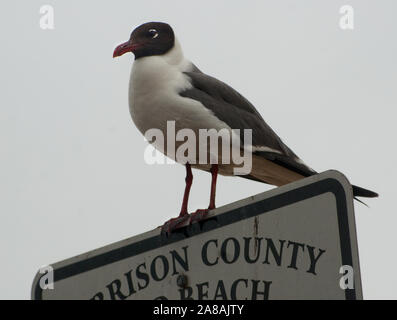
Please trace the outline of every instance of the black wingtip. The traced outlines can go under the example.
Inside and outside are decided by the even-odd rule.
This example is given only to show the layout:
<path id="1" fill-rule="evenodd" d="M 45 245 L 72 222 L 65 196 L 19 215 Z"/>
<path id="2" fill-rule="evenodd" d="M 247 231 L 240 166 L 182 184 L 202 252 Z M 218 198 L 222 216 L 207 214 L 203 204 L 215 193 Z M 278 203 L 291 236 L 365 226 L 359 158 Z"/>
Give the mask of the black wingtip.
<path id="1" fill-rule="evenodd" d="M 359 197 L 374 198 L 379 196 L 378 193 L 353 185 L 353 193 L 354 197 Z"/>

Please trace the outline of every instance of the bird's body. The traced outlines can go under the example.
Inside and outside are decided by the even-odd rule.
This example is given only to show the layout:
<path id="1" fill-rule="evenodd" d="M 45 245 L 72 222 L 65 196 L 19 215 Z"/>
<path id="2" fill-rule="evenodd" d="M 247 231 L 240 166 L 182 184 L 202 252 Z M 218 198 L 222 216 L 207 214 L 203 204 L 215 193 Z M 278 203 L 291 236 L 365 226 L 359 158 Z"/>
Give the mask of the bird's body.
<path id="1" fill-rule="evenodd" d="M 134 30 L 129 41 L 116 48 L 114 56 L 118 56 L 130 51 L 136 55 L 131 73 L 129 89 L 129 104 L 132 120 L 144 136 L 151 129 L 159 129 L 164 135 L 164 143 L 152 143 L 163 153 L 177 161 L 175 153 L 167 152 L 167 122 L 172 121 L 175 125 L 175 132 L 187 128 L 193 132 L 198 139 L 201 129 L 223 131 L 229 133 L 232 141 L 239 140 L 245 149 L 242 132 L 246 129 L 252 130 L 252 141 L 249 147 L 252 158 L 251 171 L 243 177 L 278 186 L 280 186 L 317 173 L 304 163 L 278 136 L 266 123 L 254 106 L 234 89 L 222 82 L 202 72 L 191 62 L 184 57 L 181 47 L 170 26 L 163 23 L 147 23 Z M 217 163 L 199 163 L 198 151 L 191 160 L 192 164 L 187 163 L 187 185 L 180 217 L 185 217 L 187 212 L 187 199 L 190 191 L 191 177 L 190 167 L 211 171 L 213 178 L 210 208 L 214 206 L 216 177 L 218 173 L 225 175 L 233 175 L 236 164 L 232 161 L 223 164 L 220 156 Z M 353 186 L 356 196 L 375 197 L 376 193 L 365 189 Z M 176 150 L 184 141 L 175 141 Z M 240 136 L 235 133 L 232 129 L 240 129 Z"/>
<path id="2" fill-rule="evenodd" d="M 188 128 L 198 133 L 198 129 L 214 128 L 219 130 L 228 126 L 216 117 L 198 101 L 181 96 L 180 93 L 193 87 L 186 73 L 195 70 L 194 65 L 184 58 L 182 51 L 177 41 L 174 48 L 162 56 L 150 56 L 139 59 L 134 62 L 131 72 L 129 88 L 129 103 L 130 113 L 134 123 L 143 135 L 149 130 L 155 128 L 161 130 L 165 138 L 165 143 L 167 140 L 167 121 L 175 121 L 175 131 Z M 166 154 L 166 150 L 162 150 L 164 146 L 154 143 L 156 147 Z M 172 153 L 167 155 L 176 160 Z M 176 141 L 176 149 L 181 142 Z"/>
<path id="3" fill-rule="evenodd" d="M 133 120 L 138 129 L 144 134 L 148 130 L 152 128 L 166 129 L 166 121 L 172 119 L 176 119 L 184 117 L 197 110 L 197 105 L 192 101 L 189 103 L 179 95 L 179 92 L 191 86 L 183 72 L 191 71 L 192 67 L 191 63 L 184 59 L 179 45 L 177 45 L 169 52 L 160 56 L 150 56 L 139 59 L 134 62 L 131 72 L 129 88 L 129 100 L 130 112 Z"/>
<path id="4" fill-rule="evenodd" d="M 213 111 L 204 106 L 200 101 L 184 96 L 188 92 L 194 88 L 191 77 L 192 73 L 197 73 L 206 76 L 191 62 L 185 58 L 179 43 L 175 38 L 175 46 L 165 54 L 145 57 L 138 59 L 134 63 L 131 71 L 129 89 L 129 102 L 130 114 L 136 126 L 142 134 L 153 128 L 160 129 L 167 142 L 167 121 L 174 121 L 176 131 L 187 128 L 191 129 L 198 138 L 200 129 L 215 130 L 227 129 L 232 136 L 232 129 L 238 129 L 232 127 L 215 115 Z M 279 186 L 302 178 L 303 176 L 273 163 L 264 157 L 254 154 L 252 161 L 252 168 L 250 176 L 258 180 Z M 219 162 L 219 173 L 223 175 L 233 175 L 233 163 L 223 164 Z M 196 158 L 191 167 L 209 171 L 210 164 L 199 164 L 198 153 L 196 153 Z M 166 144 L 154 144 L 159 150 L 174 160 L 178 161 L 174 154 L 167 153 Z M 256 149 L 281 154 L 283 151 L 260 144 Z M 175 141 L 177 150 L 182 141 Z M 251 114 L 257 113 L 256 109 L 252 106 Z M 297 160 L 303 162 L 296 157 Z"/>

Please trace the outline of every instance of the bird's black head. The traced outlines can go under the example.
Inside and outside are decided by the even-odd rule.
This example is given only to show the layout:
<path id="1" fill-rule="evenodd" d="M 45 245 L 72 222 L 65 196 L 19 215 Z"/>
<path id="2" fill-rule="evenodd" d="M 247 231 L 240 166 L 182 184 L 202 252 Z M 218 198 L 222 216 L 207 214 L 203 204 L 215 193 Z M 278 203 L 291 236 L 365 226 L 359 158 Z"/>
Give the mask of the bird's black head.
<path id="1" fill-rule="evenodd" d="M 126 42 L 120 45 L 114 50 L 113 57 L 117 57 L 122 55 L 127 52 L 131 52 L 134 53 L 136 59 L 143 57 L 155 55 L 160 55 L 164 54 L 173 48 L 175 40 L 174 32 L 168 24 L 159 22 L 150 22 L 141 25 L 134 30 L 131 35 L 129 41 Z"/>

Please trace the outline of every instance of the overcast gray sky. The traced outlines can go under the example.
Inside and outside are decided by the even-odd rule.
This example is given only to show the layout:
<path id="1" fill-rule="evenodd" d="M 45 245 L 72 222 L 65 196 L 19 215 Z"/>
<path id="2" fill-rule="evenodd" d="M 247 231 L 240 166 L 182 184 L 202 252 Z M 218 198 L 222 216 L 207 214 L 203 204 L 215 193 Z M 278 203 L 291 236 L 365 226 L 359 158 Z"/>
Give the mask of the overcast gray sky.
<path id="1" fill-rule="evenodd" d="M 1 155 L 0 180 L 0 284 L 0 299 L 30 298 L 30 287 L 36 271 L 40 267 L 149 230 L 178 214 L 184 186 L 184 168 L 179 165 L 147 165 L 142 158 L 146 143 L 130 119 L 127 97 L 128 84 L 133 55 L 126 55 L 116 60 L 111 59 L 114 46 L 127 40 L 133 28 L 146 21 L 164 21 L 173 26 L 187 57 L 203 71 L 228 83 L 249 99 L 287 144 L 312 167 L 319 171 L 337 169 L 344 173 L 353 183 L 376 190 L 380 195 L 379 199 L 366 201 L 371 208 L 356 203 L 356 218 L 364 298 L 397 298 L 395 291 L 397 280 L 395 191 L 396 171 L 396 128 L 397 84 L 396 1 L 315 1 L 189 1 L 41 1 L 33 0 L 17 1 L 3 0 L 0 5 L 2 50 L 1 55 L 0 135 Z M 270 189 L 270 186 L 242 179 L 220 177 L 218 181 L 217 204 L 221 205 Z M 190 211 L 208 205 L 210 174 L 194 171 L 195 178 L 191 194 Z M 51 4 L 55 11 L 55 30 L 43 30 L 39 28 L 40 5 Z M 346 4 L 352 5 L 355 11 L 354 30 L 341 30 L 339 8 Z"/>

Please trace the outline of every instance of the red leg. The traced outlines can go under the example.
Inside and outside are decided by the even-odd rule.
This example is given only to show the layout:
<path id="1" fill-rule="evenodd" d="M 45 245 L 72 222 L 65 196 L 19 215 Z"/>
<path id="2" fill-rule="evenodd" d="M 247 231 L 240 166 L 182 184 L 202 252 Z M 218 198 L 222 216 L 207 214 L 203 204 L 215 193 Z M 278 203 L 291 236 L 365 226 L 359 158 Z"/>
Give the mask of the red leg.
<path id="1" fill-rule="evenodd" d="M 186 165 L 186 176 L 185 180 L 186 184 L 184 194 L 181 210 L 179 216 L 183 216 L 188 214 L 188 201 L 191 187 L 193 179 L 192 170 L 191 171 L 191 166 L 188 162 Z"/>
<path id="2" fill-rule="evenodd" d="M 218 172 L 219 169 L 217 164 L 215 164 L 211 166 L 211 171 L 212 179 L 211 184 L 210 203 L 208 209 L 211 210 L 215 208 L 215 203 L 216 187 Z"/>
<path id="3" fill-rule="evenodd" d="M 187 211 L 189 195 L 193 179 L 193 177 L 191 169 L 191 166 L 188 162 L 186 165 L 186 176 L 185 180 L 186 184 L 184 194 L 181 210 L 179 216 L 175 218 L 173 218 L 167 221 L 162 227 L 162 233 L 170 234 L 172 231 L 176 229 L 190 218 L 190 217 Z"/>
<path id="4" fill-rule="evenodd" d="M 192 213 L 190 223 L 198 222 L 199 221 L 203 219 L 208 214 L 209 210 L 211 210 L 215 208 L 215 204 L 216 186 L 218 172 L 218 168 L 219 169 L 217 164 L 212 164 L 210 172 L 211 170 L 212 179 L 211 184 L 210 203 L 208 209 L 198 209 L 196 212 Z"/>

